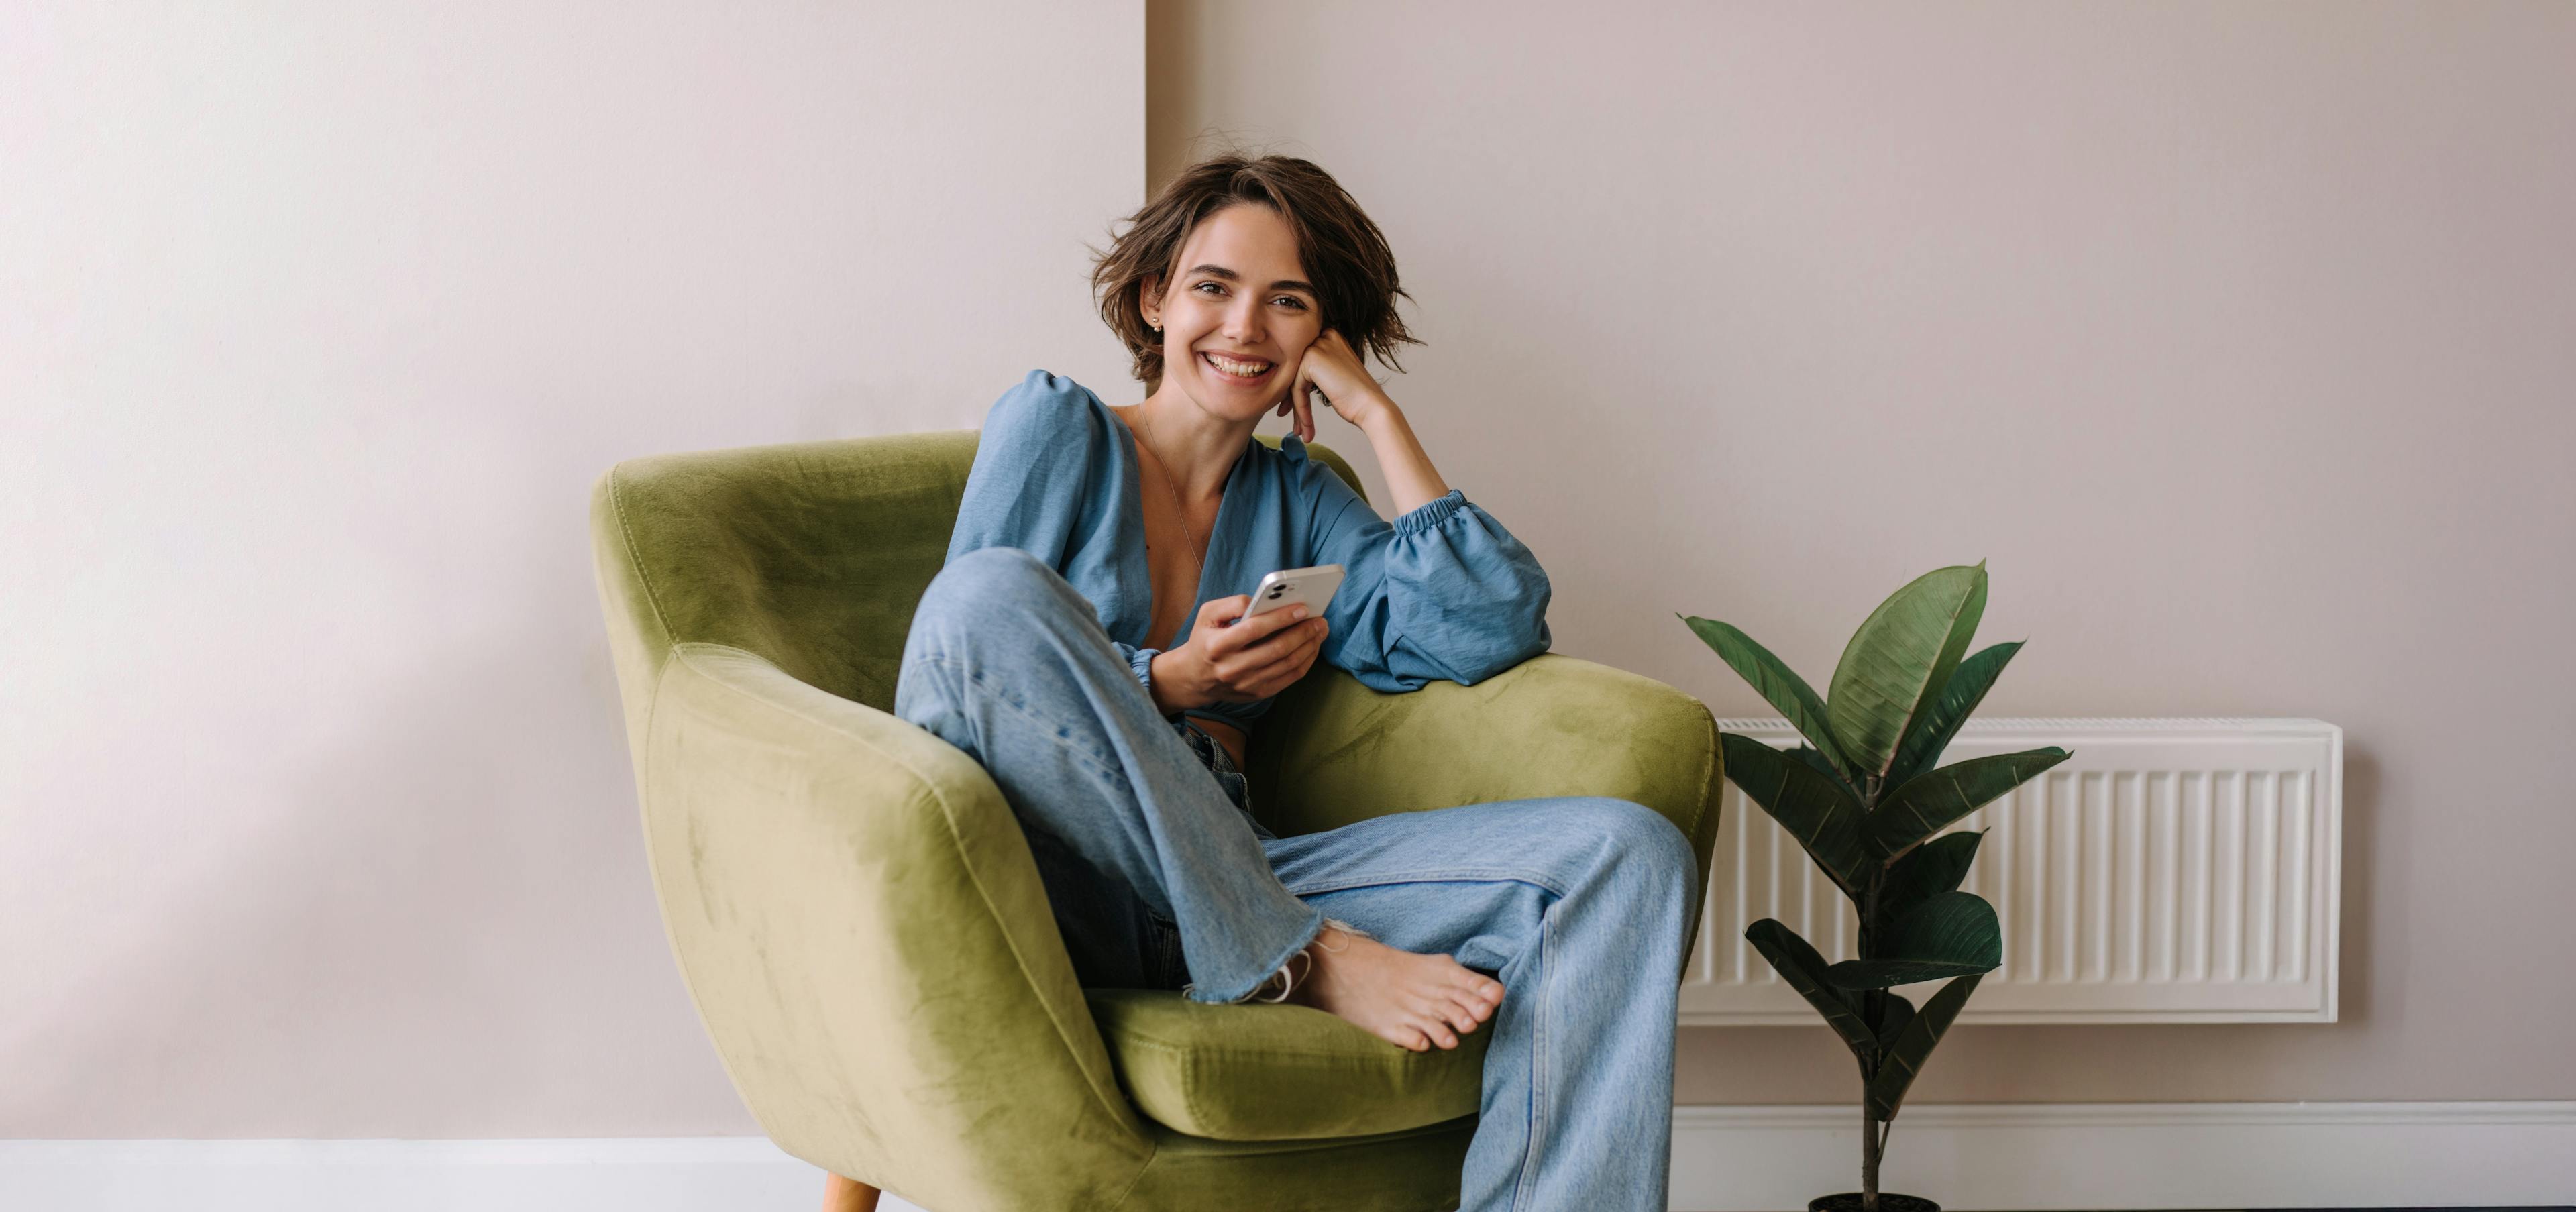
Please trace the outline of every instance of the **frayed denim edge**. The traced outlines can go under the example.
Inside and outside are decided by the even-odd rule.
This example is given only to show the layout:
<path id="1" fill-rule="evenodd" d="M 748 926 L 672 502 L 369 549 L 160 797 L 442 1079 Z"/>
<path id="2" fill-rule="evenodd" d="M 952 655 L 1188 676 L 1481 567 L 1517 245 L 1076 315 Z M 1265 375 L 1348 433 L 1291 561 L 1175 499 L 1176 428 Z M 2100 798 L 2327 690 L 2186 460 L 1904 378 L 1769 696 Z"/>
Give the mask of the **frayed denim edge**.
<path id="1" fill-rule="evenodd" d="M 1375 935 L 1336 918 L 1324 917 L 1312 935 L 1277 968 L 1241 996 L 1229 999 L 1203 999 L 1196 996 L 1196 982 L 1186 983 L 1181 991 L 1185 998 L 1205 1004 L 1245 1004 L 1251 1002 L 1278 1003 L 1284 1001 L 1312 969 L 1313 959 L 1307 948 L 1321 946 L 1320 937 L 1325 928 L 1333 928 L 1358 938 L 1374 939 Z M 1274 981 L 1280 985 L 1275 996 L 1260 996 Z M 1294 970 L 1295 961 L 1301 957 L 1308 962 L 1303 972 Z M 1327 950 L 1339 951 L 1343 948 L 1327 947 Z"/>

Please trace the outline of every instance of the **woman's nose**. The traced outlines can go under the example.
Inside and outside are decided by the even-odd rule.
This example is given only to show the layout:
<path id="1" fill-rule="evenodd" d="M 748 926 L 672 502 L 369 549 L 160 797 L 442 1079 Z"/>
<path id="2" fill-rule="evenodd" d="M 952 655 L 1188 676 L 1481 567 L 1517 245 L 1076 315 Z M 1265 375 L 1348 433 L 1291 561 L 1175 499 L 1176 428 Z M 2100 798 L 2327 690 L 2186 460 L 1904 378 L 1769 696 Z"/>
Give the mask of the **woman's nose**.
<path id="1" fill-rule="evenodd" d="M 1259 321 L 1260 313 L 1257 306 L 1244 302 L 1227 310 L 1224 328 L 1228 338 L 1242 344 L 1256 343 L 1261 337 Z"/>

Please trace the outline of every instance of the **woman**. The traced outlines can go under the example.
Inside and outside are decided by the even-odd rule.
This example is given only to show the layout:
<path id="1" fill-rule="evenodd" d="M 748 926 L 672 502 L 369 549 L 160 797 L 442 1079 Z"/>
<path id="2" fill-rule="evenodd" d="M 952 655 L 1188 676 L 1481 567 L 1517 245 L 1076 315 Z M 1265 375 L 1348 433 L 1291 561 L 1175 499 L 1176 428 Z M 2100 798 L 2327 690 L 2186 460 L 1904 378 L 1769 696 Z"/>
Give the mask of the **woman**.
<path id="1" fill-rule="evenodd" d="M 1381 232 L 1323 170 L 1300 158 L 1224 156 L 1187 169 L 1136 215 L 1094 272 L 1104 317 L 1130 348 L 1147 400 L 1114 408 L 1074 381 L 1036 370 L 995 404 L 984 428 L 944 567 L 922 598 L 906 646 L 894 709 L 983 763 L 1024 825 L 1077 973 L 1085 986 L 1177 988 L 1198 1002 L 1290 1001 L 1331 1012 L 1407 1049 L 1447 1048 L 1492 1021 L 1479 1123 L 1463 1171 L 1462 1209 L 1665 1207 L 1676 981 L 1698 869 L 1680 830 L 1645 806 L 1605 797 L 1528 799 L 1391 815 L 1318 834 L 1276 838 L 1251 813 L 1242 769 L 1246 738 L 1274 697 L 1322 659 L 1383 692 L 1486 679 L 1548 648 L 1548 580 L 1526 548 L 1437 474 L 1401 412 L 1363 369 L 1359 346 L 1387 360 L 1408 335 L 1392 304 L 1403 293 Z M 1316 394 L 1371 441 L 1396 501 L 1391 525 L 1306 451 Z M 1249 591 L 1268 570 L 1341 563 L 1347 576 L 1320 618 L 1285 609 L 1245 618 Z M 1276 451 L 1252 437 L 1271 411 L 1296 418 Z"/>

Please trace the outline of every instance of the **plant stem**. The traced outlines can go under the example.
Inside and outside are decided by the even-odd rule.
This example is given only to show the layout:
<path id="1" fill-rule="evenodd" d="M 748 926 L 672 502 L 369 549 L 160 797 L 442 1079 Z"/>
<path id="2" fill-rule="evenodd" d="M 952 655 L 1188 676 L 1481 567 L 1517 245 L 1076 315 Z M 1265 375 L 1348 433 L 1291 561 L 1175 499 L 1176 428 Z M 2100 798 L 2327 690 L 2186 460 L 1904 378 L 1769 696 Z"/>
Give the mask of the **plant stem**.
<path id="1" fill-rule="evenodd" d="M 1862 1212 L 1879 1212 L 1879 1171 L 1884 1139 L 1879 1123 L 1872 1117 L 1866 1095 L 1863 1102 Z M 1863 958 L 1875 957 L 1878 931 L 1879 902 L 1886 871 L 1883 864 L 1870 869 L 1859 911 L 1859 955 Z M 1868 990 L 1863 995 L 1863 1017 L 1874 1032 L 1882 1016 L 1887 993 L 1883 990 Z M 1865 814 L 1875 812 L 1882 788 L 1877 776 L 1866 777 L 1863 789 Z M 1873 1079 L 1884 1062 L 1883 1054 L 1874 1056 L 1870 1074 Z"/>
<path id="2" fill-rule="evenodd" d="M 1863 1105 L 1863 1123 L 1862 1212 L 1878 1212 L 1878 1174 L 1881 1136 L 1877 1124 L 1871 1117 L 1866 1103 Z"/>

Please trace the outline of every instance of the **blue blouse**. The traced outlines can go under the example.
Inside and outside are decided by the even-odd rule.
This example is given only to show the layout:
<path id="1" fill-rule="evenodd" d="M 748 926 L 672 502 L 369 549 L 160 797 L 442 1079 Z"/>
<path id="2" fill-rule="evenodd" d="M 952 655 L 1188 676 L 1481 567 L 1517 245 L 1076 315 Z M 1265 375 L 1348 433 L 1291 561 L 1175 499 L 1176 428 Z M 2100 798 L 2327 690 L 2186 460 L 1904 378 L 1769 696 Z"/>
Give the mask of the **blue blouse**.
<path id="1" fill-rule="evenodd" d="M 1549 579 L 1527 547 L 1456 489 L 1387 523 L 1331 467 L 1308 459 L 1303 441 L 1291 433 L 1274 449 L 1253 438 L 1227 475 L 1196 596 L 1169 643 L 1181 646 L 1195 625 L 1197 607 L 1212 599 L 1252 592 L 1270 571 L 1324 564 L 1343 564 L 1346 576 L 1324 612 L 1330 628 L 1319 657 L 1381 692 L 1412 691 L 1437 678 L 1473 685 L 1549 648 Z M 1020 547 L 1046 561 L 1092 604 L 1107 635 L 1151 695 L 1151 659 L 1162 650 L 1145 648 L 1153 602 L 1143 535 L 1140 464 L 1132 432 L 1093 392 L 1067 377 L 1035 369 L 994 403 L 983 427 L 946 558 L 990 546 Z M 1249 734 L 1273 700 L 1217 702 L 1183 712 L 1232 723 Z"/>

